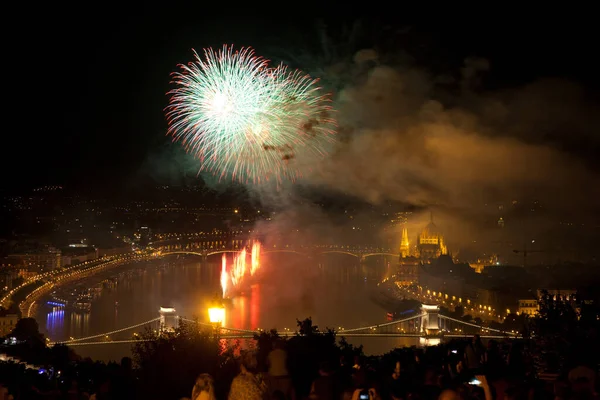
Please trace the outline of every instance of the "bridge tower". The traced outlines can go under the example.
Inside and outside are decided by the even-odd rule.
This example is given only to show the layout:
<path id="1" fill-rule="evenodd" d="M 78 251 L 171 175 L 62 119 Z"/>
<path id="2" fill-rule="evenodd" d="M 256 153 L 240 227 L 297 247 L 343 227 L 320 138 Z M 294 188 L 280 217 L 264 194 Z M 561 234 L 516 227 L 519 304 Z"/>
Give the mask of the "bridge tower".
<path id="1" fill-rule="evenodd" d="M 160 317 L 160 330 L 173 330 L 178 327 L 178 319 L 175 308 L 171 307 L 160 307 L 159 311 Z"/>
<path id="2" fill-rule="evenodd" d="M 428 335 L 437 334 L 440 329 L 439 306 L 433 305 L 422 304 L 421 310 L 424 315 L 421 319 L 421 332 Z"/>

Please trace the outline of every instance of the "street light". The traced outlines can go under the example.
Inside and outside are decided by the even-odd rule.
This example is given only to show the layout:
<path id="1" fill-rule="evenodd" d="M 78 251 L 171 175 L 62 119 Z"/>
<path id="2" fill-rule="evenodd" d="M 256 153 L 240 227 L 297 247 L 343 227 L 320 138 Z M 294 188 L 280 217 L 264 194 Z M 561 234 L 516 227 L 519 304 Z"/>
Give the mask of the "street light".
<path id="1" fill-rule="evenodd" d="M 213 333 L 216 339 L 220 336 L 220 330 L 221 326 L 225 319 L 225 309 L 223 305 L 215 302 L 213 306 L 208 309 L 209 319 L 210 322 L 213 326 Z"/>
<path id="2" fill-rule="evenodd" d="M 217 325 L 219 325 L 224 321 L 225 317 L 225 308 L 222 306 L 215 306 L 208 309 L 209 319 L 210 323 Z"/>

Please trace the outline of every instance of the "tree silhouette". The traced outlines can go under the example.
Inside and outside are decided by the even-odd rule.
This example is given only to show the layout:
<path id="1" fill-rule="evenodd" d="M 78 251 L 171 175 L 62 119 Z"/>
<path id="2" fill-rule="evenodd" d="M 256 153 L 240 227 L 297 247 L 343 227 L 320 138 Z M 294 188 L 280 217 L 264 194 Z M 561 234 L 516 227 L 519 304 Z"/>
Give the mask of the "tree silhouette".
<path id="1" fill-rule="evenodd" d="M 132 347 L 133 361 L 140 367 L 141 395 L 145 398 L 178 398 L 189 396 L 191 388 L 189 383 L 193 383 L 200 373 L 211 373 L 217 383 L 217 391 L 222 397 L 226 397 L 227 391 L 232 379 L 238 371 L 237 366 L 233 360 L 234 348 L 223 350 L 219 339 L 212 330 L 200 330 L 197 324 L 180 321 L 179 326 L 173 331 L 164 331 L 159 335 L 148 329 Z"/>
<path id="2" fill-rule="evenodd" d="M 543 369 L 547 368 L 552 368 L 565 362 L 565 356 L 576 353 L 586 354 L 586 351 L 573 351 L 578 342 L 577 338 L 580 333 L 580 329 L 576 312 L 571 301 L 562 296 L 549 294 L 546 290 L 542 290 L 538 302 L 539 307 L 538 313 L 530 322 L 530 329 L 535 342 L 539 348 L 541 356 L 539 362 Z"/>
<path id="3" fill-rule="evenodd" d="M 23 318 L 18 321 L 13 330 L 9 336 L 14 337 L 19 341 L 40 340 L 42 336 L 39 331 L 39 326 L 37 322 L 34 318 Z"/>
<path id="4" fill-rule="evenodd" d="M 302 336 L 308 336 L 316 334 L 320 333 L 319 332 L 318 326 L 314 325 L 313 325 L 311 316 L 301 321 L 297 319 L 298 334 Z"/>
<path id="5" fill-rule="evenodd" d="M 460 319 L 464 314 L 464 307 L 462 306 L 456 306 L 454 311 L 451 316 L 452 317 L 458 319 Z"/>
<path id="6" fill-rule="evenodd" d="M 319 366 L 322 362 L 328 362 L 332 365 L 336 365 L 340 358 L 341 352 L 340 348 L 336 343 L 336 332 L 331 329 L 326 329 L 323 333 L 319 330 L 318 326 L 314 325 L 310 317 L 303 320 L 297 320 L 298 333 L 287 341 L 288 361 L 288 365 L 290 374 L 299 397 L 306 397 L 309 393 L 311 383 L 318 374 Z"/>
<path id="7" fill-rule="evenodd" d="M 263 331 L 258 334 L 253 335 L 256 342 L 257 352 L 257 357 L 258 367 L 260 371 L 266 371 L 268 367 L 268 356 L 271 351 L 274 347 L 275 342 L 278 340 L 283 340 L 275 329 L 273 329 L 267 332 Z"/>
<path id="8" fill-rule="evenodd" d="M 19 343 L 15 346 L 10 346 L 10 354 L 16 356 L 25 361 L 36 364 L 40 364 L 47 361 L 48 355 L 44 337 L 39 331 L 39 327 L 37 321 L 33 318 L 23 318 L 18 321 L 13 330 L 9 335 L 16 338 Z"/>
<path id="9" fill-rule="evenodd" d="M 518 315 L 513 313 L 507 315 L 499 329 L 508 332 L 514 331 L 518 333 L 524 334 L 522 333 L 527 330 L 527 326 L 529 322 L 528 316 L 526 314 L 522 314 Z"/>

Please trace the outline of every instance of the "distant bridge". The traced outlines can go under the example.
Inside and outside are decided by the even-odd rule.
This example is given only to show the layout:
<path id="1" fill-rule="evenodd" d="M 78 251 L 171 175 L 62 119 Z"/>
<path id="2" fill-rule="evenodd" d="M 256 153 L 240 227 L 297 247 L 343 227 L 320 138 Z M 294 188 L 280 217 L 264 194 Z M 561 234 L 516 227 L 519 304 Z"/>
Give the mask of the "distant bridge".
<path id="1" fill-rule="evenodd" d="M 306 249 L 309 251 L 303 251 L 292 249 L 263 249 L 260 254 L 269 254 L 282 253 L 295 254 L 307 257 L 314 257 L 329 254 L 340 254 L 354 257 L 362 261 L 366 260 L 366 258 L 376 256 L 386 256 L 399 258 L 400 254 L 394 253 L 387 251 L 359 250 L 322 250 L 318 247 L 311 249 Z M 197 255 L 206 258 L 213 255 L 232 253 L 238 253 L 242 249 L 192 249 L 178 248 L 173 250 L 167 249 L 163 250 L 159 249 L 159 255 L 163 256 L 175 254 L 180 254 Z"/>
<path id="2" fill-rule="evenodd" d="M 410 337 L 424 339 L 426 343 L 436 343 L 445 338 L 462 338 L 478 334 L 484 339 L 499 339 L 520 338 L 519 334 L 504 331 L 487 327 L 441 315 L 437 306 L 423 305 L 420 313 L 411 317 L 379 324 L 348 329 L 340 329 L 335 332 L 339 336 L 349 338 L 359 338 L 363 337 L 382 338 Z M 161 316 L 147 321 L 104 333 L 58 342 L 50 342 L 49 345 L 64 344 L 71 346 L 129 343 L 139 342 L 141 338 L 117 339 L 116 336 L 121 333 L 145 326 L 155 331 L 158 335 L 163 327 L 160 326 Z M 200 329 L 213 333 L 222 339 L 251 339 L 264 331 L 259 329 L 255 330 L 231 328 L 179 317 L 179 321 L 198 325 Z M 277 332 L 280 337 L 291 337 L 297 335 L 297 332 Z"/>

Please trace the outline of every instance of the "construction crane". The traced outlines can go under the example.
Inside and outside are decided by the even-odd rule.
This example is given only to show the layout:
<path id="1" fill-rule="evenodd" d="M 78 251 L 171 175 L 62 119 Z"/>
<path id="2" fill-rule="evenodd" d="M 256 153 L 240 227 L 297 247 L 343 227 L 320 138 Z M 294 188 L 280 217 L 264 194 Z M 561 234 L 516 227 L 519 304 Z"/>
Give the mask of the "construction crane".
<path id="1" fill-rule="evenodd" d="M 525 243 L 522 250 L 513 250 L 514 253 L 519 254 L 519 253 L 523 254 L 523 267 L 526 267 L 527 263 L 527 255 L 533 253 L 544 253 L 547 251 L 543 250 L 528 250 L 527 248 L 527 244 Z M 535 243 L 535 240 L 532 240 L 531 243 Z"/>

